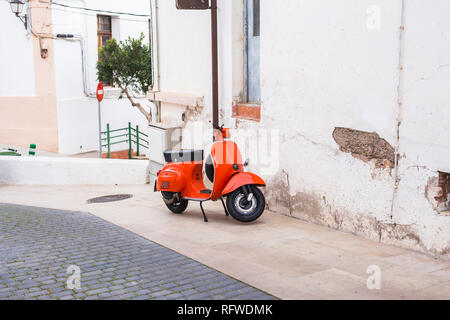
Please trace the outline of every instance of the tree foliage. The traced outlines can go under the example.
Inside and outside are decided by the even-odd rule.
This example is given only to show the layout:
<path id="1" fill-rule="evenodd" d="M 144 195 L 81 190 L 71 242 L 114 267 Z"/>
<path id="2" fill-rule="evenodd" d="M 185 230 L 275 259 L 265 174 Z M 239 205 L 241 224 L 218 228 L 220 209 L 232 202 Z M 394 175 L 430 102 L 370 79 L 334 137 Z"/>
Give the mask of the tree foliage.
<path id="1" fill-rule="evenodd" d="M 137 107 L 151 123 L 152 117 L 151 111 L 147 111 L 141 104 L 135 101 L 134 94 L 146 95 L 151 88 L 152 84 L 151 50 L 143 41 L 145 36 L 142 32 L 141 37 L 134 39 L 130 37 L 126 40 L 119 43 L 114 39 L 108 40 L 106 45 L 101 48 L 99 52 L 99 59 L 97 63 L 97 77 L 99 81 L 115 86 L 121 89 L 121 98 L 124 94 L 131 103 L 133 107 Z"/>

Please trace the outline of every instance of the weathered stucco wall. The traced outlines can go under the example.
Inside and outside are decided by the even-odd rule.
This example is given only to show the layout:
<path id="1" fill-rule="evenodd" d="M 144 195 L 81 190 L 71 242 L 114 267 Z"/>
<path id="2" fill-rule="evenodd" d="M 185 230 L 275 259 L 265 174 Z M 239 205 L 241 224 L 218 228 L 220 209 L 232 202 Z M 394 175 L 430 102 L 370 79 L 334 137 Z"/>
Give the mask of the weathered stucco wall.
<path id="1" fill-rule="evenodd" d="M 426 2 L 415 0 L 406 2 L 404 18 L 405 22 L 404 51 L 403 56 L 404 76 L 401 86 L 400 94 L 402 103 L 401 110 L 400 143 L 399 147 L 400 157 L 399 164 L 398 187 L 395 198 L 394 219 L 397 223 L 407 226 L 416 237 L 415 243 L 423 249 L 437 255 L 450 255 L 450 217 L 437 212 L 429 198 L 434 198 L 434 194 L 428 194 L 437 181 L 438 171 L 450 173 L 450 92 L 448 85 L 450 78 L 450 22 L 447 14 L 450 9 L 450 2 L 435 0 Z"/>
<path id="2" fill-rule="evenodd" d="M 266 0 L 263 5 L 262 56 L 264 118 L 267 126 L 281 129 L 284 140 L 281 146 L 281 178 L 274 178 L 269 188 L 269 207 L 274 210 L 342 230 L 359 234 L 386 242 L 403 245 L 439 256 L 448 254 L 450 243 L 450 218 L 435 211 L 425 195 L 430 178 L 438 176 L 437 171 L 449 171 L 449 91 L 444 87 L 449 77 L 447 67 L 450 48 L 448 44 L 448 23 L 445 17 L 449 4 L 444 1 L 425 3 L 421 1 L 406 1 L 403 8 L 402 1 L 346 1 L 344 6 L 341 1 L 288 1 L 282 6 L 273 6 Z M 347 137 L 353 142 L 343 147 L 335 137 L 336 127 L 353 129 L 375 134 L 384 140 L 385 148 L 372 141 L 368 144 L 346 131 Z M 391 153 L 397 146 L 396 129 L 399 129 L 399 170 L 391 169 L 390 160 L 383 166 L 384 157 L 370 161 L 370 157 L 362 157 L 358 149 L 373 145 L 372 153 Z M 380 29 L 368 29 L 366 9 L 376 3 L 380 9 Z M 295 29 L 291 19 L 285 18 L 286 12 L 296 13 Z M 285 150 L 299 150 L 289 157 Z M 404 31 L 401 36 L 402 11 L 404 18 Z"/>
<path id="3" fill-rule="evenodd" d="M 267 130 L 279 140 L 277 170 L 267 175 L 268 185 L 266 192 L 268 208 L 273 211 L 388 243 L 392 243 L 447 258 L 450 245 L 450 217 L 436 211 L 426 194 L 436 182 L 438 171 L 450 172 L 449 92 L 447 85 L 449 81 L 450 27 L 445 15 L 450 6 L 445 0 L 430 1 L 372 0 L 309 0 L 261 1 L 261 39 L 262 119 L 260 123 L 231 119 L 232 101 L 237 99 L 242 83 L 242 29 L 235 26 L 242 25 L 242 0 L 219 2 L 221 119 L 226 125 L 244 130 Z M 188 92 L 205 95 L 205 108 L 200 118 L 205 125 L 210 119 L 210 33 L 208 12 L 177 11 L 171 2 L 160 1 L 160 22 L 161 90 Z M 170 106 L 162 107 L 167 119 L 178 119 L 181 111 Z M 263 166 L 255 164 L 250 169 L 263 172 Z"/>
<path id="4" fill-rule="evenodd" d="M 391 205 L 394 182 L 391 169 L 377 168 L 376 161 L 364 160 L 353 153 L 361 141 L 344 146 L 338 143 L 336 128 L 347 128 L 364 132 L 374 132 L 394 147 L 396 140 L 396 125 L 399 39 L 401 10 L 399 1 L 375 1 L 382 6 L 382 24 L 380 29 L 374 30 L 368 28 L 366 10 L 374 1 L 287 1 L 281 6 L 275 6 L 266 1 L 262 5 L 262 63 L 263 123 L 269 127 L 279 129 L 282 138 L 280 148 L 281 158 L 279 175 L 271 179 L 268 190 L 269 209 L 345 231 L 357 233 L 373 239 L 380 239 L 380 224 L 391 222 Z M 355 141 L 350 131 L 343 131 L 343 138 Z"/>

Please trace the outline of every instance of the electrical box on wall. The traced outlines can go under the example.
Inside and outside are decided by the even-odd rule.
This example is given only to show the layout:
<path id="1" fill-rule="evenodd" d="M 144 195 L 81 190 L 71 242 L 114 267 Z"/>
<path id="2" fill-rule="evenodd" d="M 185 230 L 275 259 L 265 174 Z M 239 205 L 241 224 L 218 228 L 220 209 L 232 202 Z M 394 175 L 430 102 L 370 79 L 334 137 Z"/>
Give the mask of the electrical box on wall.
<path id="1" fill-rule="evenodd" d="M 204 10 L 209 9 L 210 5 L 209 4 L 209 0 L 176 0 L 176 7 L 177 9 L 186 10 Z"/>
<path id="2" fill-rule="evenodd" d="M 163 165 L 165 161 L 163 154 L 163 152 L 170 149 L 174 149 L 181 146 L 181 129 L 179 126 L 175 126 L 160 124 L 150 124 L 148 129 L 149 139 L 149 155 L 150 161 Z"/>

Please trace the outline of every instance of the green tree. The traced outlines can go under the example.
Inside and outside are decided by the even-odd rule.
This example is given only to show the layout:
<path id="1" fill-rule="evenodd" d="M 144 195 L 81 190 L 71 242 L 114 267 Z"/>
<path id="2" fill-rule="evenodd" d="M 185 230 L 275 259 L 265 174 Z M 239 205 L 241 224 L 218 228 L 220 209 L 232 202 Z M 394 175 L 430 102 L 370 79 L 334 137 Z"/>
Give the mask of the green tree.
<path id="1" fill-rule="evenodd" d="M 142 95 L 146 95 L 151 88 L 152 84 L 152 76 L 151 53 L 150 48 L 143 41 L 145 36 L 142 32 L 141 37 L 134 39 L 130 37 L 126 40 L 119 43 L 114 39 L 108 40 L 107 44 L 100 49 L 99 54 L 99 59 L 97 63 L 97 77 L 99 81 L 113 85 L 121 89 L 121 98 L 125 95 L 131 103 L 132 106 L 138 108 L 142 114 L 146 117 L 149 122 L 152 122 L 152 113 L 144 108 L 141 103 L 135 101 L 133 93 Z"/>

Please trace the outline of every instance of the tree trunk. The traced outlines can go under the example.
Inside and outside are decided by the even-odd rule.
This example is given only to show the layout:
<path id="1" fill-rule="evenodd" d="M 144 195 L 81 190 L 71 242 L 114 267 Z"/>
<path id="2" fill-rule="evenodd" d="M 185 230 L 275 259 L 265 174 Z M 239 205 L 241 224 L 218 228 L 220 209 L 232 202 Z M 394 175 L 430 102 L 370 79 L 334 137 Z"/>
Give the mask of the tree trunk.
<path id="1" fill-rule="evenodd" d="M 152 114 L 151 110 L 148 112 L 146 111 L 140 103 L 134 101 L 133 97 L 130 94 L 127 88 L 123 88 L 120 86 L 121 89 L 123 94 L 125 94 L 132 105 L 134 107 L 138 108 L 141 113 L 145 116 L 149 123 L 153 122 L 152 121 Z"/>

